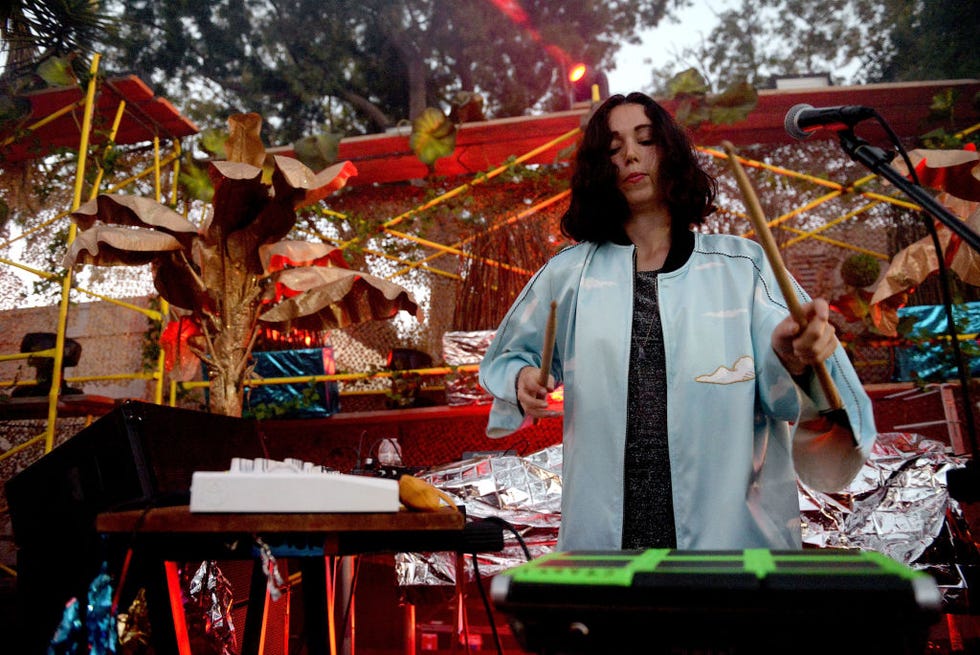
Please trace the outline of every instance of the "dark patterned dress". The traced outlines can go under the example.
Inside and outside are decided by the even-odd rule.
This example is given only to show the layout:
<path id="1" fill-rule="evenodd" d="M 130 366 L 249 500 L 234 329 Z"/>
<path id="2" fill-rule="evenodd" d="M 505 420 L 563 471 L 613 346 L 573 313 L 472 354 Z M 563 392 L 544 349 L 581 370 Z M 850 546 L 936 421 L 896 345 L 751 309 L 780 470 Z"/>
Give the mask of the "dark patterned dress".
<path id="1" fill-rule="evenodd" d="M 676 548 L 676 540 L 672 494 L 672 486 L 667 431 L 667 399 L 665 351 L 657 298 L 658 273 L 676 270 L 686 262 L 693 249 L 693 233 L 680 233 L 675 241 L 661 271 L 639 271 L 635 273 L 628 395 L 624 482 L 623 549 Z"/>
<path id="2" fill-rule="evenodd" d="M 657 272 L 645 271 L 636 274 L 629 380 L 629 394 L 627 432 L 625 455 L 623 534 L 622 548 L 627 549 L 673 548 L 676 544 L 672 498 L 672 488 L 666 425 L 666 380 L 663 336 L 657 304 Z"/>

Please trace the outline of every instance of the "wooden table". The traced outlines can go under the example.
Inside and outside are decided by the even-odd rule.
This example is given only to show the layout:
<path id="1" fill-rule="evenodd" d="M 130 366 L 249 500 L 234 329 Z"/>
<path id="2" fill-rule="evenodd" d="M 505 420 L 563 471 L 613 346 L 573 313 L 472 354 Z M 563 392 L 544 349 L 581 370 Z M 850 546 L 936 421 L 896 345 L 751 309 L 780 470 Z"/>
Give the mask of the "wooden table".
<path id="1" fill-rule="evenodd" d="M 256 538 L 269 545 L 274 555 L 278 544 L 289 543 L 293 558 L 297 544 L 306 551 L 299 559 L 304 581 L 329 580 L 328 569 L 339 558 L 377 552 L 407 552 L 464 551 L 464 514 L 449 508 L 433 512 L 357 513 L 281 513 L 271 514 L 229 513 L 191 513 L 187 505 L 104 513 L 97 515 L 96 531 L 117 543 L 122 542 L 128 555 L 150 564 L 149 572 L 155 580 L 147 580 L 147 597 L 156 651 L 191 655 L 181 597 L 177 561 L 220 559 L 256 559 Z M 336 654 L 343 635 L 336 635 L 332 603 L 333 590 L 317 584 L 303 584 L 303 598 L 307 616 L 326 615 L 326 625 L 318 621 L 307 621 L 307 652 L 311 655 Z M 261 566 L 254 566 L 242 648 L 242 655 L 261 652 L 262 644 L 262 619 L 265 608 L 266 576 Z"/>

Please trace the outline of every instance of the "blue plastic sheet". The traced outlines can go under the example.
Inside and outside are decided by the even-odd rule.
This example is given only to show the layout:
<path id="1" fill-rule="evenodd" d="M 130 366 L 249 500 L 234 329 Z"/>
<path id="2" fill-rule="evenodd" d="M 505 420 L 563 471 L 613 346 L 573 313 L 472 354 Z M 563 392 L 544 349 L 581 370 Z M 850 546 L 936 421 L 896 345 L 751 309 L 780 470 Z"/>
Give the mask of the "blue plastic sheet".
<path id="1" fill-rule="evenodd" d="M 269 414 L 271 409 L 280 418 L 316 418 L 329 416 L 340 411 L 339 391 L 337 382 L 319 382 L 312 386 L 307 382 L 297 383 L 253 386 L 246 390 L 243 411 L 243 417 L 253 417 L 260 413 Z M 326 346 L 321 348 L 298 349 L 278 351 L 253 352 L 255 376 L 262 378 L 276 378 L 336 374 L 336 369 L 332 346 Z M 310 399 L 311 391 L 315 392 L 316 399 Z"/>
<path id="2" fill-rule="evenodd" d="M 912 339 L 937 339 L 933 343 L 925 342 L 911 346 L 897 348 L 896 356 L 896 377 L 900 381 L 957 379 L 958 375 L 958 366 L 948 342 L 946 311 L 943 305 L 901 307 L 898 311 L 899 321 L 914 319 L 915 323 L 908 337 Z M 980 329 L 980 302 L 955 304 L 952 309 L 957 334 L 961 337 L 971 335 L 975 340 Z M 980 357 L 970 357 L 969 352 L 964 352 L 964 358 L 968 365 L 971 378 L 980 375 Z M 961 351 L 968 345 L 961 342 Z"/>

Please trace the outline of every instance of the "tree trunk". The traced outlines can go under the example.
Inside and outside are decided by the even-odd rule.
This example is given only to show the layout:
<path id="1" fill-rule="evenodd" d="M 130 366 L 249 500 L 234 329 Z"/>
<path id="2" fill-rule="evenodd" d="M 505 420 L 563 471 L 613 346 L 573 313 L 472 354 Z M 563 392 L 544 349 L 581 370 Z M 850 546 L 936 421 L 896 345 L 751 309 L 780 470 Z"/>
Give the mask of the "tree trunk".
<path id="1" fill-rule="evenodd" d="M 241 417 L 244 392 L 243 387 L 234 380 L 216 369 L 212 369 L 209 390 L 210 395 L 209 408 L 211 413 L 237 417 Z"/>
<path id="2" fill-rule="evenodd" d="M 249 367 L 250 355 L 257 326 L 257 317 L 259 310 L 258 290 L 252 277 L 246 271 L 226 261 L 225 292 L 220 304 L 220 314 L 211 320 L 213 344 L 212 360 L 209 370 L 210 409 L 211 413 L 240 417 Z"/>

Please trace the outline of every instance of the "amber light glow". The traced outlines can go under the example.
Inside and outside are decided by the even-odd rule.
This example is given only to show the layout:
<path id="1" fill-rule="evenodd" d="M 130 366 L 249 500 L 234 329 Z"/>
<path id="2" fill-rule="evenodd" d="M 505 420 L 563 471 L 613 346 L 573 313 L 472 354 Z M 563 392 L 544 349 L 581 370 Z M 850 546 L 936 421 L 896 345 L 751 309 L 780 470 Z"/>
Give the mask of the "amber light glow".
<path id="1" fill-rule="evenodd" d="M 569 71 L 568 76 L 569 81 L 573 83 L 577 82 L 582 79 L 585 75 L 587 71 L 586 65 L 582 63 L 578 63 L 573 66 Z"/>

